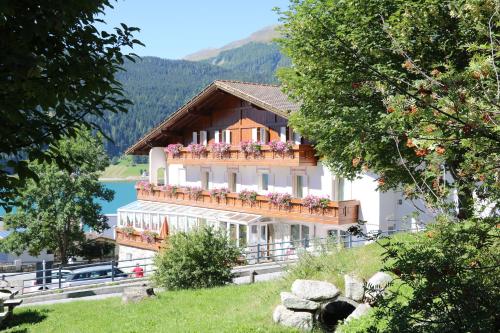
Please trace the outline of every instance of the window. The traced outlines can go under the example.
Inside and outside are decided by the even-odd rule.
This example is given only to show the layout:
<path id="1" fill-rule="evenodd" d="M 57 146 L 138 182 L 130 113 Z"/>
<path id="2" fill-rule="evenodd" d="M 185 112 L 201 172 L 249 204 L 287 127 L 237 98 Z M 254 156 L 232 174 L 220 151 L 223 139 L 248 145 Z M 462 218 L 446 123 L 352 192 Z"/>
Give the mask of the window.
<path id="1" fill-rule="evenodd" d="M 239 247 L 246 246 L 247 238 L 247 226 L 245 225 L 239 225 L 239 244 L 237 245 L 241 246 Z"/>
<path id="2" fill-rule="evenodd" d="M 207 145 L 207 138 L 208 136 L 207 131 L 200 131 L 199 137 L 200 139 L 200 144 Z"/>
<path id="3" fill-rule="evenodd" d="M 332 200 L 336 201 L 340 201 L 344 200 L 344 178 L 339 177 L 335 177 L 332 187 Z"/>
<path id="4" fill-rule="evenodd" d="M 237 224 L 232 223 L 230 224 L 229 235 L 231 240 L 236 241 L 237 241 Z"/>
<path id="5" fill-rule="evenodd" d="M 202 184 L 201 186 L 203 190 L 208 190 L 209 188 L 209 172 L 207 171 L 203 171 L 202 174 L 201 182 Z"/>
<path id="6" fill-rule="evenodd" d="M 259 190 L 264 191 L 268 191 L 269 187 L 269 174 L 267 173 L 261 173 L 260 176 L 259 186 Z"/>
<path id="7" fill-rule="evenodd" d="M 307 248 L 308 246 L 309 248 L 309 226 L 302 225 L 301 228 L 301 233 L 302 233 L 301 237 L 303 241 L 303 246 Z"/>
<path id="8" fill-rule="evenodd" d="M 235 172 L 230 172 L 228 178 L 228 187 L 231 192 L 236 192 L 237 190 L 236 185 L 237 187 L 237 173 Z"/>
<path id="9" fill-rule="evenodd" d="M 198 142 L 198 133 L 196 132 L 192 132 L 192 142 L 193 144 L 197 144 Z"/>
<path id="10" fill-rule="evenodd" d="M 223 130 L 222 133 L 222 142 L 226 143 L 231 144 L 231 131 L 229 130 Z"/>
<path id="11" fill-rule="evenodd" d="M 294 191 L 294 196 L 297 198 L 303 198 L 303 193 L 304 193 L 303 189 L 304 185 L 304 176 L 300 175 L 295 175 L 294 180 L 294 185 L 293 183 Z"/>

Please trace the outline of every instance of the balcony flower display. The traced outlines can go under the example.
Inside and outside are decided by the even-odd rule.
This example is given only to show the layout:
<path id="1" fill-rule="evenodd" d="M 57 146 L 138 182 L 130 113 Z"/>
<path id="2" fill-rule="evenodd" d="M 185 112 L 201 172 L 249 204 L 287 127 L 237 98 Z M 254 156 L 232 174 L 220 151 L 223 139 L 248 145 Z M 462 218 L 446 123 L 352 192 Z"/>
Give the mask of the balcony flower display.
<path id="1" fill-rule="evenodd" d="M 256 157 L 260 157 L 262 152 L 262 146 L 264 145 L 263 142 L 242 141 L 241 143 L 240 141 L 240 151 L 244 153 L 246 157 L 251 156 Z"/>
<path id="2" fill-rule="evenodd" d="M 323 209 L 327 208 L 330 201 L 328 196 L 321 196 L 307 195 L 302 201 L 303 206 L 307 207 L 309 210 L 311 212 L 319 208 Z"/>
<path id="3" fill-rule="evenodd" d="M 179 188 L 178 186 L 174 185 L 165 185 L 161 187 L 160 190 L 164 192 L 170 197 L 174 197 L 177 192 Z"/>
<path id="4" fill-rule="evenodd" d="M 293 152 L 293 142 L 289 141 L 285 142 L 283 142 L 279 140 L 273 140 L 269 142 L 270 149 L 275 153 L 284 157 L 284 156 Z"/>
<path id="5" fill-rule="evenodd" d="M 256 191 L 250 190 L 243 190 L 238 193 L 238 198 L 244 202 L 249 203 L 252 207 L 257 201 L 257 197 L 258 193 Z"/>
<path id="6" fill-rule="evenodd" d="M 188 151 L 192 153 L 192 155 L 199 158 L 200 157 L 206 154 L 207 150 L 207 148 L 206 146 L 202 144 L 197 144 L 193 143 L 187 146 Z"/>
<path id="7" fill-rule="evenodd" d="M 188 193 L 190 199 L 193 200 L 197 201 L 202 195 L 203 189 L 200 187 L 186 187 L 186 189 Z"/>
<path id="8" fill-rule="evenodd" d="M 148 182 L 150 181 L 142 180 L 137 182 L 135 188 L 138 189 L 142 190 L 146 190 L 150 192 L 152 192 L 154 188 L 154 184 L 150 183 Z"/>
<path id="9" fill-rule="evenodd" d="M 141 235 L 142 241 L 146 242 L 150 244 L 154 243 L 156 238 L 158 237 L 158 234 L 155 232 L 148 230 L 143 230 L 141 233 Z"/>
<path id="10" fill-rule="evenodd" d="M 177 144 L 170 144 L 163 150 L 172 157 L 179 157 L 180 155 L 181 150 L 183 147 L 184 146 L 180 143 L 175 143 Z"/>
<path id="11" fill-rule="evenodd" d="M 118 228 L 119 232 L 120 231 L 128 238 L 134 233 L 135 229 L 133 227 L 129 226 L 121 228 Z"/>
<path id="12" fill-rule="evenodd" d="M 229 153 L 231 146 L 230 144 L 222 142 L 218 143 L 214 143 L 211 147 L 212 152 L 217 158 L 221 159 L 223 158 Z"/>
<path id="13" fill-rule="evenodd" d="M 281 193 L 271 192 L 273 193 L 268 193 L 267 196 L 268 197 L 271 204 L 280 208 L 288 208 L 291 206 L 291 202 L 292 196 L 289 194 L 285 193 Z"/>
<path id="14" fill-rule="evenodd" d="M 210 195 L 213 199 L 214 198 L 219 202 L 226 199 L 229 192 L 230 191 L 226 188 L 217 188 L 219 189 L 214 189 L 210 190 Z"/>

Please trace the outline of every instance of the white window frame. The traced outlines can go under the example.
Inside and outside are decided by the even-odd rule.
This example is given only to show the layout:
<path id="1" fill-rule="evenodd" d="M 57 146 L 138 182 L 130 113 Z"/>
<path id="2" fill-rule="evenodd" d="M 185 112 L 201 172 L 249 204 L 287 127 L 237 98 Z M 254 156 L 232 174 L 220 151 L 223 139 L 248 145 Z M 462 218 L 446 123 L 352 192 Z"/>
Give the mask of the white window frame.
<path id="1" fill-rule="evenodd" d="M 220 132 L 219 130 L 215 130 L 214 133 L 214 143 L 219 143 L 220 141 Z"/>
<path id="2" fill-rule="evenodd" d="M 284 142 L 288 141 L 286 140 L 287 138 L 287 128 L 285 127 L 280 127 L 280 141 Z"/>
<path id="3" fill-rule="evenodd" d="M 200 144 L 205 145 L 207 145 L 208 142 L 207 131 L 200 131 L 199 136 L 199 138 Z"/>
<path id="4" fill-rule="evenodd" d="M 193 144 L 197 144 L 198 142 L 198 133 L 196 132 L 192 132 L 192 142 Z"/>
<path id="5" fill-rule="evenodd" d="M 305 172 L 295 172 L 293 173 L 292 174 L 292 189 L 293 197 L 301 199 L 305 197 L 306 196 L 308 191 L 307 180 L 307 176 Z M 302 180 L 301 193 L 302 191 L 301 196 L 299 196 L 298 189 L 297 177 L 299 177 L 300 176 Z"/>

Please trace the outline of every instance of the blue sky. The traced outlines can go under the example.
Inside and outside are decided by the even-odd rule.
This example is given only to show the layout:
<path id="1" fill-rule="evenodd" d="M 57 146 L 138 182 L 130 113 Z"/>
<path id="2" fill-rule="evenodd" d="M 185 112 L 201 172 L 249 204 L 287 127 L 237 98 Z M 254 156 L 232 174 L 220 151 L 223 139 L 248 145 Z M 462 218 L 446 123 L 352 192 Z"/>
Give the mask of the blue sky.
<path id="1" fill-rule="evenodd" d="M 112 3 L 115 8 L 106 10 L 104 19 L 109 27 L 116 27 L 122 22 L 130 26 L 135 26 L 141 28 L 141 32 L 136 36 L 147 46 L 138 48 L 133 51 L 141 56 L 150 55 L 164 58 L 177 59 L 204 48 L 219 47 L 235 40 L 243 38 L 266 26 L 278 23 L 278 16 L 271 8 L 278 7 L 285 9 L 288 5 L 288 0 L 170 0 L 120 0 Z"/>

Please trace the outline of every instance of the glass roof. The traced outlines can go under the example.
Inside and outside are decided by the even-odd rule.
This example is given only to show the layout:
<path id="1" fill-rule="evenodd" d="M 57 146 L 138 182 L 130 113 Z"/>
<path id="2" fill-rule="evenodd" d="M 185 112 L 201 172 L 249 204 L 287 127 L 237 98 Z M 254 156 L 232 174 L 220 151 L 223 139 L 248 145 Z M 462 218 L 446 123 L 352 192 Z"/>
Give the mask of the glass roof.
<path id="1" fill-rule="evenodd" d="M 227 222 L 245 223 L 243 224 L 258 222 L 262 216 L 258 215 L 239 212 L 235 212 L 189 206 L 171 204 L 139 200 L 118 208 L 118 212 L 126 212 L 155 213 L 171 215 L 176 215 L 203 218 L 210 220 L 215 220 Z"/>

